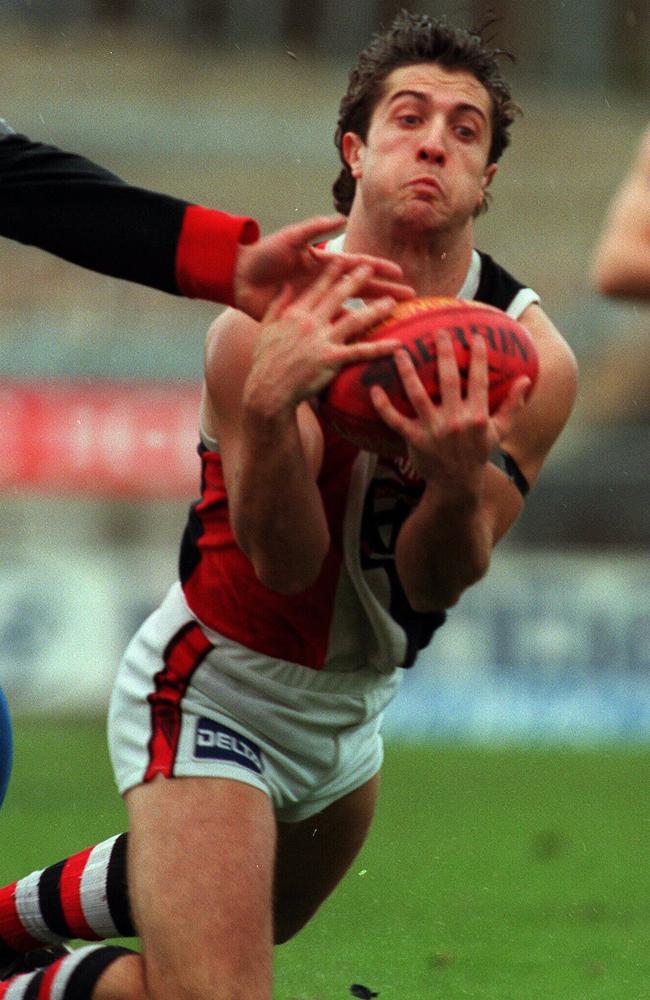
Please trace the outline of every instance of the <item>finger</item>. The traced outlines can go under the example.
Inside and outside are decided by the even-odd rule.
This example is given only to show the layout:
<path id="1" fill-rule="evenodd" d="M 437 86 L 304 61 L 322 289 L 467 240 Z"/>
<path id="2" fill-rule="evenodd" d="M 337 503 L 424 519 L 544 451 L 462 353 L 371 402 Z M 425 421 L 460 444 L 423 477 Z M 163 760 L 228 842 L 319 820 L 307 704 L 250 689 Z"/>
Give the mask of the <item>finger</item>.
<path id="1" fill-rule="evenodd" d="M 377 385 L 370 386 L 370 399 L 377 413 L 387 426 L 402 437 L 406 437 L 411 421 L 392 404 L 384 389 Z"/>
<path id="2" fill-rule="evenodd" d="M 396 300 L 403 301 L 415 297 L 415 288 L 401 282 L 391 281 L 386 278 L 380 278 L 372 275 L 362 287 L 359 292 L 360 296 L 366 299 L 372 299 L 386 295 L 390 295 Z"/>
<path id="3" fill-rule="evenodd" d="M 347 271 L 362 265 L 369 266 L 376 276 L 387 280 L 394 280 L 398 281 L 404 277 L 401 266 L 394 262 L 380 257 L 365 254 L 337 253 L 314 247 L 310 247 L 310 254 L 317 260 L 324 263 L 334 257 L 341 258 Z"/>
<path id="4" fill-rule="evenodd" d="M 389 317 L 395 305 L 395 301 L 390 295 L 359 308 L 347 309 L 343 308 L 334 325 L 332 338 L 334 342 L 345 343 L 357 337 L 361 337 L 385 319 Z M 395 345 L 400 346 L 397 340 Z"/>
<path id="5" fill-rule="evenodd" d="M 321 306 L 326 306 L 322 311 L 323 316 L 328 316 L 328 318 L 341 308 L 342 303 L 350 296 L 351 276 L 344 273 L 344 268 L 339 255 L 332 258 L 320 274 L 312 280 L 301 292 L 296 301 L 301 308 L 314 312 Z"/>
<path id="6" fill-rule="evenodd" d="M 395 352 L 395 362 L 405 393 L 415 412 L 419 418 L 430 422 L 435 418 L 436 406 L 429 395 L 417 371 L 416 367 L 410 354 L 405 348 Z"/>
<path id="7" fill-rule="evenodd" d="M 474 335 L 472 341 L 467 384 L 467 401 L 477 405 L 487 410 L 489 389 L 489 375 L 487 345 L 485 339 L 479 335 Z"/>
<path id="8" fill-rule="evenodd" d="M 457 408 L 461 402 L 461 378 L 451 336 L 445 329 L 437 332 L 435 339 L 437 357 L 438 377 L 441 405 L 450 408 Z"/>
<path id="9" fill-rule="evenodd" d="M 288 306 L 294 299 L 295 295 L 293 287 L 290 283 L 285 283 L 282 287 L 280 291 L 270 303 L 264 315 L 261 320 L 262 324 L 269 324 L 277 320 Z"/>
<path id="10" fill-rule="evenodd" d="M 311 217 L 303 221 L 289 225 L 279 231 L 290 245 L 297 249 L 318 240 L 318 237 L 329 236 L 333 233 L 342 229 L 346 222 L 346 216 L 335 214 Z"/>
<path id="11" fill-rule="evenodd" d="M 336 351 L 336 362 L 342 364 L 352 364 L 394 354 L 400 347 L 400 341 L 395 338 L 386 338 L 378 341 L 357 341 L 350 344 L 341 345 Z"/>
<path id="12" fill-rule="evenodd" d="M 516 417 L 525 405 L 526 397 L 532 383 L 530 378 L 524 375 L 519 377 L 513 382 L 507 395 L 491 417 L 501 440 L 508 433 Z"/>
<path id="13" fill-rule="evenodd" d="M 311 311 L 316 316 L 323 321 L 331 321 L 340 314 L 344 315 L 343 307 L 347 300 L 358 297 L 359 292 L 370 275 L 370 269 L 368 265 L 361 265 L 349 272 L 341 273 L 341 260 L 339 256 L 339 260 L 332 262 L 320 278 L 313 282 L 312 287 L 306 289 L 301 298 L 300 304 Z M 386 309 L 383 305 L 379 308 L 382 314 L 388 314 Z M 368 311 L 373 310 L 373 304 L 367 307 Z M 391 308 L 396 304 L 392 301 Z"/>

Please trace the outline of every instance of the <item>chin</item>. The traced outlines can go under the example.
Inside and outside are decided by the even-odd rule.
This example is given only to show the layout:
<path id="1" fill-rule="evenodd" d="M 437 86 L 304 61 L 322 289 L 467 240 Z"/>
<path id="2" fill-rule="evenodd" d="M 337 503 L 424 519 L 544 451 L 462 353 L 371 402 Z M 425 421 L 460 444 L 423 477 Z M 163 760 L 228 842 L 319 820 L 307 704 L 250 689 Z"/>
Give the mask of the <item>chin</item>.
<path id="1" fill-rule="evenodd" d="M 444 220 L 436 213 L 431 210 L 431 206 L 424 205 L 420 207 L 411 207 L 406 211 L 399 213 L 395 219 L 401 234 L 409 234 L 414 237 L 424 238 L 439 231 L 444 224 Z"/>
<path id="2" fill-rule="evenodd" d="M 416 196 L 412 195 L 397 203 L 395 209 L 396 213 L 406 224 L 410 221 L 432 224 L 439 222 L 444 214 L 444 207 L 438 199 L 434 197 Z"/>

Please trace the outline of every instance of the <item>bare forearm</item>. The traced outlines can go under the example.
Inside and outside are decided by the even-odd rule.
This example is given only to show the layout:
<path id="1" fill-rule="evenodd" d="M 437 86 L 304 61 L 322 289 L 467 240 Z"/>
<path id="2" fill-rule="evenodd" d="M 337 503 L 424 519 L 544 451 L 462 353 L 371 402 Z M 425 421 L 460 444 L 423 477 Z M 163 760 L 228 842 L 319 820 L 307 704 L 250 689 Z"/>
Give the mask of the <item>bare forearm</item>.
<path id="1" fill-rule="evenodd" d="M 628 229 L 620 239 L 613 237 L 602 243 L 594 260 L 591 273 L 592 280 L 599 291 L 608 296 L 650 299 L 650 233 L 645 231 L 641 232 Z"/>
<path id="2" fill-rule="evenodd" d="M 602 234 L 596 247 L 591 269 L 591 278 L 598 289 L 606 295 L 650 299 L 650 128 L 644 134 L 630 170 L 613 199 L 608 210 Z"/>
<path id="3" fill-rule="evenodd" d="M 416 509 L 402 527 L 396 547 L 396 567 L 409 602 L 416 611 L 444 610 L 456 603 L 465 589 L 481 578 L 488 569 L 493 540 L 478 497 L 443 498 L 429 485 Z"/>
<path id="4" fill-rule="evenodd" d="M 319 493 L 303 449 L 295 412 L 291 415 L 271 419 L 256 413 L 246 413 L 243 420 L 244 445 L 233 483 L 229 488 L 233 529 L 239 545 L 251 560 L 259 579 L 271 589 L 286 593 L 300 592 L 312 583 L 318 575 L 329 544 L 329 533 Z"/>
<path id="5" fill-rule="evenodd" d="M 210 408 L 217 435 L 222 442 L 227 489 L 231 507 L 231 523 L 239 545 L 251 560 L 259 579 L 268 587 L 282 593 L 300 593 L 316 580 L 330 546 L 329 529 L 318 480 L 323 460 L 323 433 L 310 402 L 329 382 L 342 365 L 392 352 L 396 345 L 395 339 L 366 342 L 359 335 L 387 316 L 395 300 L 385 297 L 363 310 L 346 310 L 343 303 L 358 293 L 373 271 L 366 263 L 345 274 L 336 258 L 314 282 L 296 296 L 293 287 L 287 284 L 268 308 L 260 327 L 234 322 L 212 336 L 218 349 L 206 351 L 206 405 Z M 215 361 L 225 359 L 230 358 L 234 384 L 223 386 L 223 364 L 218 380 L 212 378 Z M 247 335 L 245 347 L 236 330 Z"/>

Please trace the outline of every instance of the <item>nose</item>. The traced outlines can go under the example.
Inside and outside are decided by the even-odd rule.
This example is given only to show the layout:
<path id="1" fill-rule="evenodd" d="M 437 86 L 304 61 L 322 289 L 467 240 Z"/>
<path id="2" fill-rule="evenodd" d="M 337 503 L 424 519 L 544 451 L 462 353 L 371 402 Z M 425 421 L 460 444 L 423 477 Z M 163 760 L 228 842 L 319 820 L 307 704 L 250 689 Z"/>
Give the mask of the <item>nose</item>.
<path id="1" fill-rule="evenodd" d="M 417 153 L 418 159 L 422 161 L 434 163 L 439 166 L 444 165 L 447 157 L 446 150 L 442 133 L 440 126 L 437 124 L 429 128 L 423 137 Z"/>
<path id="2" fill-rule="evenodd" d="M 434 163 L 439 166 L 443 166 L 446 161 L 446 154 L 441 146 L 428 143 L 426 144 L 422 144 L 418 152 L 418 159 L 422 161 Z"/>

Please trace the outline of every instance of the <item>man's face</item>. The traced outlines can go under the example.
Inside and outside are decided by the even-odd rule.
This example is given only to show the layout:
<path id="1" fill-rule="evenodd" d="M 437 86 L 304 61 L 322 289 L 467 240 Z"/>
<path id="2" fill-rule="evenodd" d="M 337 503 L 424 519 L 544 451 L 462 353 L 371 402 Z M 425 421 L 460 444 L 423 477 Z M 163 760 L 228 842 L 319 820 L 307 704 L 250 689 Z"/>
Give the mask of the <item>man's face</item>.
<path id="1" fill-rule="evenodd" d="M 357 182 L 355 201 L 360 197 L 365 212 L 379 221 L 386 219 L 422 234 L 466 224 L 482 202 L 485 190 L 496 172 L 496 165 L 487 165 L 491 139 L 491 99 L 487 90 L 467 71 L 450 71 L 432 62 L 399 67 L 386 78 L 382 95 L 373 111 L 366 141 L 354 133 L 347 133 L 343 140 L 343 152 Z"/>

